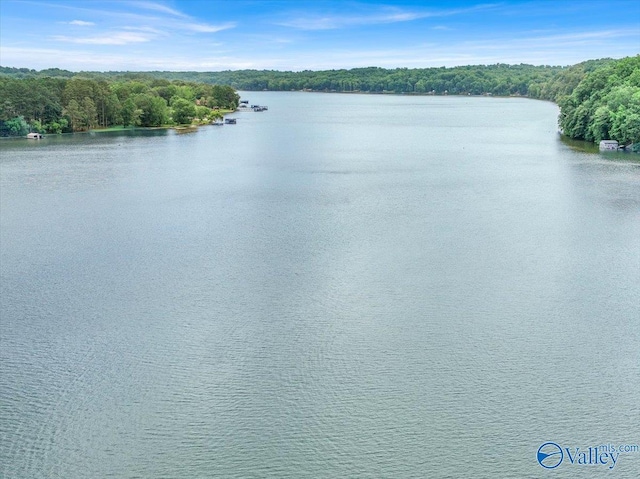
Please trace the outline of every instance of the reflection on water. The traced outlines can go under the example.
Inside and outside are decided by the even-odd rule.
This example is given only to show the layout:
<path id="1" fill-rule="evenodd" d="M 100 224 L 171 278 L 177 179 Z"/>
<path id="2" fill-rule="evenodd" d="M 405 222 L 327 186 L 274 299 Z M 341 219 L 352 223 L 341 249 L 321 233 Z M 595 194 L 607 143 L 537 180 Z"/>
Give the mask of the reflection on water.
<path id="1" fill-rule="evenodd" d="M 628 161 L 633 163 L 640 164 L 640 154 L 627 150 L 610 151 L 600 152 L 598 144 L 581 140 L 575 140 L 563 135 L 558 135 L 562 142 L 562 143 L 568 146 L 578 152 L 596 154 L 603 159 L 617 161 Z"/>
<path id="2" fill-rule="evenodd" d="M 573 139 L 559 133 L 559 137 L 563 144 L 568 146 L 574 150 L 579 152 L 592 153 L 599 153 L 599 147 L 596 143 Z"/>

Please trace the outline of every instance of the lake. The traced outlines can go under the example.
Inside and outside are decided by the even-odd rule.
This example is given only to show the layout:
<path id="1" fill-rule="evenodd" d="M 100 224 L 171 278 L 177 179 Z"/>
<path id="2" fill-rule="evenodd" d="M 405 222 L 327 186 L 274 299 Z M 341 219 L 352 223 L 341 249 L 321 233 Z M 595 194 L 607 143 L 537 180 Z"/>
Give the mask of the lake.
<path id="1" fill-rule="evenodd" d="M 172 130 L 51 136 L 39 141 L 0 141 L 0 478 L 301 478 L 374 477 L 407 478 L 639 477 L 640 452 L 624 451 L 615 458 L 602 456 L 603 446 L 640 444 L 640 159 L 637 155 L 588 153 L 560 141 L 555 104 L 516 98 L 494 98 L 246 92 L 241 97 L 270 111 L 236 113 L 237 125 L 207 126 L 181 135 Z M 600 446 L 598 464 L 579 464 L 579 452 Z"/>

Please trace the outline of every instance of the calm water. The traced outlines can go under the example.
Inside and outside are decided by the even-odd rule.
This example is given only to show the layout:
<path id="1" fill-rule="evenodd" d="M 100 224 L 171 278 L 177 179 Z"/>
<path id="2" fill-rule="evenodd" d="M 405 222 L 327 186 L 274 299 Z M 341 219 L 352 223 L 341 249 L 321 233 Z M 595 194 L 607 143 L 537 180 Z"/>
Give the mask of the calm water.
<path id="1" fill-rule="evenodd" d="M 443 477 L 639 477 L 640 452 L 620 456 L 614 468 L 561 464 L 555 471 L 544 470 L 535 459 L 539 446 L 548 440 L 569 448 L 640 442 L 640 160 L 633 156 L 579 153 L 560 141 L 556 132 L 557 107 L 549 103 L 515 99 L 333 95 L 293 93 L 248 93 L 245 99 L 271 107 L 267 113 L 239 113 L 237 126 L 205 127 L 187 135 L 164 130 L 135 135 L 93 135 L 1 142 L 0 478 L 38 478 Z"/>

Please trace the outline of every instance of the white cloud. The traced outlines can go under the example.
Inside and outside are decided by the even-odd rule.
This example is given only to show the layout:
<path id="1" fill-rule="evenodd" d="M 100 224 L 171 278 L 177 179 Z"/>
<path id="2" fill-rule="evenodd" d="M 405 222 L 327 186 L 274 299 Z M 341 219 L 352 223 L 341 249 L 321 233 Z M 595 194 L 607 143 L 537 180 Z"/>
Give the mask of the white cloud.
<path id="1" fill-rule="evenodd" d="M 431 10 L 405 11 L 395 8 L 387 8 L 376 14 L 350 15 L 339 14 L 331 15 L 323 15 L 301 16 L 275 23 L 278 25 L 303 30 L 326 30 L 344 28 L 354 26 L 383 24 L 412 21 L 426 18 L 443 17 L 472 13 L 477 11 L 490 9 L 499 6 L 496 4 L 482 4 L 467 8 L 444 10 Z"/>
<path id="2" fill-rule="evenodd" d="M 125 1 L 116 3 L 115 5 L 127 5 L 134 8 L 128 11 L 120 9 L 108 10 L 104 8 L 93 8 L 93 5 L 103 5 L 99 3 L 93 4 L 89 2 L 79 2 L 67 5 L 54 3 L 48 4 L 30 0 L 24 0 L 29 4 L 38 6 L 62 9 L 77 15 L 105 20 L 100 23 L 110 23 L 116 28 L 125 28 L 118 25 L 126 22 L 169 30 L 197 33 L 214 33 L 236 27 L 236 22 L 227 22 L 219 24 L 212 24 L 200 22 L 195 18 L 163 4 L 149 1 Z M 95 23 L 81 20 L 61 23 L 83 26 L 95 25 Z M 156 15 L 143 10 L 156 12 Z"/>
<path id="3" fill-rule="evenodd" d="M 395 14 L 375 15 L 349 16 L 339 15 L 323 15 L 301 17 L 295 18 L 277 23 L 278 25 L 303 30 L 327 30 L 336 29 L 359 25 L 366 25 L 407 21 L 414 20 L 419 18 L 416 14 L 406 13 L 393 13 Z"/>
<path id="4" fill-rule="evenodd" d="M 152 27 L 146 26 L 138 26 L 134 27 L 130 26 L 124 26 L 120 28 L 123 29 L 121 30 L 140 32 L 145 32 L 159 36 L 165 36 L 168 34 L 167 33 L 161 30 Z"/>
<path id="5" fill-rule="evenodd" d="M 109 32 L 104 34 L 87 37 L 73 37 L 60 35 L 52 36 L 52 40 L 60 42 L 93 45 L 124 45 L 136 43 L 142 43 L 151 41 L 156 36 L 151 34 L 142 32 L 121 31 L 119 32 Z"/>
<path id="6" fill-rule="evenodd" d="M 42 69 L 54 67 L 73 70 L 86 70 L 90 69 L 105 70 L 110 68 L 115 65 L 124 64 L 124 58 L 120 56 L 110 55 L 97 55 L 92 51 L 74 50 L 69 52 L 69 49 L 35 48 L 8 47 L 0 45 L 0 55 L 3 59 L 3 64 L 14 65 L 21 65 L 26 64 L 33 65 L 33 68 Z"/>
<path id="7" fill-rule="evenodd" d="M 537 65 L 569 65 L 590 59 L 606 57 L 617 58 L 637 54 L 637 33 L 631 29 L 603 29 L 603 30 L 550 34 L 538 36 L 524 35 L 519 38 L 506 39 L 497 37 L 491 39 L 477 40 L 463 39 L 444 42 L 397 46 L 384 49 L 377 48 L 366 49 L 330 48 L 310 54 L 300 53 L 288 55 L 269 67 L 270 69 L 301 70 L 307 69 L 318 70 L 375 66 L 390 68 L 403 67 L 414 68 L 505 63 L 510 64 L 527 63 Z"/>
<path id="8" fill-rule="evenodd" d="M 98 55 L 93 51 L 86 49 L 71 50 L 65 49 L 7 47 L 0 45 L 0 55 L 3 59 L 3 65 L 12 66 L 23 66 L 25 63 L 36 69 L 44 69 L 54 67 L 76 71 L 84 70 L 93 71 L 141 71 L 160 70 L 183 71 L 205 71 L 251 69 L 264 69 L 272 65 L 283 64 L 281 59 L 263 57 L 258 62 L 253 59 L 242 58 L 237 56 L 221 55 L 217 57 L 202 57 L 195 55 L 190 58 L 179 54 L 163 52 L 149 53 L 144 55 L 123 53 L 113 54 L 106 53 Z"/>
<path id="9" fill-rule="evenodd" d="M 163 4 L 153 2 L 143 1 L 132 1 L 127 3 L 131 5 L 140 8 L 154 11 L 184 18 L 188 18 L 188 15 L 174 9 Z"/>
<path id="10" fill-rule="evenodd" d="M 225 30 L 235 28 L 237 24 L 234 22 L 230 22 L 219 25 L 212 25 L 196 23 L 188 23 L 180 24 L 179 26 L 185 29 L 193 32 L 202 33 L 214 33 Z"/>
<path id="11" fill-rule="evenodd" d="M 67 23 L 71 25 L 82 26 L 92 26 L 96 24 L 94 22 L 79 20 L 74 20 Z"/>
<path id="12" fill-rule="evenodd" d="M 517 38 L 510 38 L 507 46 L 504 39 L 497 38 L 489 40 L 479 40 L 466 42 L 466 48 L 473 50 L 490 50 L 488 49 L 501 50 L 507 48 L 527 51 L 537 48 L 547 48 L 551 51 L 564 48 L 589 47 L 596 47 L 613 46 L 612 40 L 615 40 L 617 44 L 619 39 L 627 37 L 632 41 L 637 38 L 638 30 L 621 28 L 617 29 L 595 31 L 567 33 L 536 36 L 528 36 Z M 624 42 L 620 42 L 618 46 L 624 46 Z"/>

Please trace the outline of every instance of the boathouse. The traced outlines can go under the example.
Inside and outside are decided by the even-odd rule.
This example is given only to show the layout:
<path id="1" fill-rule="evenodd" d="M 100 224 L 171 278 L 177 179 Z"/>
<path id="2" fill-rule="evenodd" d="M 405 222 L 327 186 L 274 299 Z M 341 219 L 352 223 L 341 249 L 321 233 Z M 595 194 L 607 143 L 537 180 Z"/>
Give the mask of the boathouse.
<path id="1" fill-rule="evenodd" d="M 601 140 L 599 144 L 599 149 L 602 151 L 617 151 L 619 148 L 619 144 L 617 141 L 613 140 Z"/>

